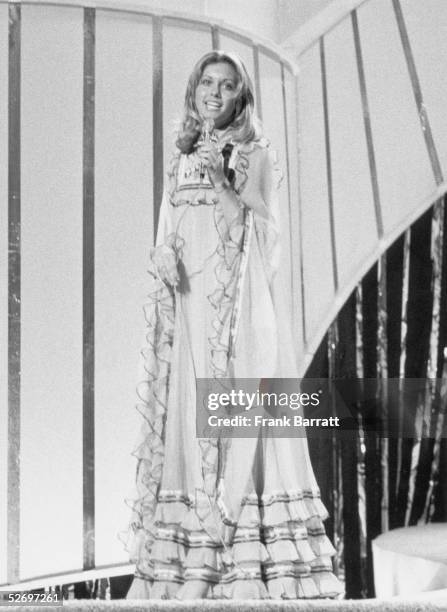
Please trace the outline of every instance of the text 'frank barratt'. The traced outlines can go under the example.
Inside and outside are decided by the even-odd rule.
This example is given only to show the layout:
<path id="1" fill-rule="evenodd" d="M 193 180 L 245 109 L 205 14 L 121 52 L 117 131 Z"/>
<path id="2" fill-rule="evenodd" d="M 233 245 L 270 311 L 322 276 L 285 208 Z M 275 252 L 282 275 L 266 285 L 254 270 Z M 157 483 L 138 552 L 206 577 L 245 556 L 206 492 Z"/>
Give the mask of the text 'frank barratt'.
<path id="1" fill-rule="evenodd" d="M 268 417 L 257 415 L 251 417 L 244 415 L 237 415 L 230 417 L 219 417 L 216 415 L 210 415 L 208 418 L 208 425 L 212 427 L 304 427 L 340 427 L 340 417 L 333 416 L 326 418 L 306 418 L 301 415 L 274 417 Z"/>

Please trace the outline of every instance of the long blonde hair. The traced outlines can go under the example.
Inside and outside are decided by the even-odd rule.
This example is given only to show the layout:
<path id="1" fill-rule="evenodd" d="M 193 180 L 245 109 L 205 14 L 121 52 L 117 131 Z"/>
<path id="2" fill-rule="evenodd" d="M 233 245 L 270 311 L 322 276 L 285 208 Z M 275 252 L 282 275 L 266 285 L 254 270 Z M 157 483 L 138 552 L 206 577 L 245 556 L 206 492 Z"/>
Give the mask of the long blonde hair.
<path id="1" fill-rule="evenodd" d="M 236 54 L 222 51 L 211 51 L 204 55 L 196 64 L 189 78 L 185 94 L 184 111 L 176 143 L 181 152 L 187 154 L 191 153 L 201 133 L 202 122 L 195 103 L 195 94 L 204 70 L 208 65 L 226 61 L 235 71 L 237 76 L 237 98 L 234 116 L 227 131 L 228 135 L 236 142 L 249 142 L 260 139 L 261 133 L 260 123 L 254 111 L 254 98 L 251 80 L 243 63 Z"/>

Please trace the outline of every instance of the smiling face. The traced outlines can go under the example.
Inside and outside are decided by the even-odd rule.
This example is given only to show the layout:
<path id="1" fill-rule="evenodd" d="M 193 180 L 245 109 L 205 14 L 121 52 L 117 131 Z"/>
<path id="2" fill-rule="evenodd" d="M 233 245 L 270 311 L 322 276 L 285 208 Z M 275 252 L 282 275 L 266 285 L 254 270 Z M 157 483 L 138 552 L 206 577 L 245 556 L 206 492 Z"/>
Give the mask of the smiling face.
<path id="1" fill-rule="evenodd" d="M 195 104 L 198 112 L 202 119 L 213 119 L 216 129 L 223 129 L 230 123 L 234 115 L 238 94 L 238 78 L 235 70 L 228 62 L 215 62 L 207 65 L 204 69 L 195 92 Z"/>

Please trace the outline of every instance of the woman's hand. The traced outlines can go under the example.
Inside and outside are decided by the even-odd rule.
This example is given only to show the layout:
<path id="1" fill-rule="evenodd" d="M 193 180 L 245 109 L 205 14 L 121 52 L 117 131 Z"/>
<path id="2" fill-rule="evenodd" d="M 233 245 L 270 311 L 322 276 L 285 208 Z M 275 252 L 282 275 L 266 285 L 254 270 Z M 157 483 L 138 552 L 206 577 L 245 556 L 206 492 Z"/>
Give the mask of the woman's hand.
<path id="1" fill-rule="evenodd" d="M 176 254 L 170 246 L 164 244 L 153 248 L 151 252 L 151 257 L 152 261 L 156 267 L 159 276 L 161 280 L 175 287 L 179 282 L 179 277 Z"/>
<path id="2" fill-rule="evenodd" d="M 218 150 L 216 144 L 212 142 L 206 142 L 198 145 L 196 151 L 203 165 L 207 168 L 208 174 L 213 186 L 218 187 L 222 186 L 225 181 L 225 177 L 223 163 L 223 158 L 221 154 Z"/>

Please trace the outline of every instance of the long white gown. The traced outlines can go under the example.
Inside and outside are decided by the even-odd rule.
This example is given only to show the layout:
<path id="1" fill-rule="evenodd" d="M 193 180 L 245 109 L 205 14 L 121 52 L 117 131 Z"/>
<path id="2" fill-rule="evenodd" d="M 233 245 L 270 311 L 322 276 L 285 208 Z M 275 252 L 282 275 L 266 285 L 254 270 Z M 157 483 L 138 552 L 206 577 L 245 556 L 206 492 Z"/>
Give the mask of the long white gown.
<path id="1" fill-rule="evenodd" d="M 141 361 L 141 382 L 138 387 L 143 424 L 140 443 L 134 452 L 138 460 L 137 483 L 129 545 L 131 557 L 136 563 L 136 572 L 128 598 L 291 598 L 334 597 L 342 590 L 332 570 L 333 547 L 326 536 L 322 522 L 327 516 L 312 469 L 305 438 L 223 439 L 196 438 L 196 378 L 266 378 L 295 376 L 292 338 L 280 289 L 275 289 L 275 272 L 280 264 L 278 189 L 281 174 L 265 139 L 245 144 L 234 144 L 229 164 L 240 207 L 236 220 L 228 227 L 218 195 L 202 173 L 197 155 L 173 155 L 164 194 L 155 249 L 172 247 L 179 261 L 180 285 L 174 290 L 160 279 L 155 265 L 151 264 L 150 300 L 145 307 L 147 330 Z"/>

